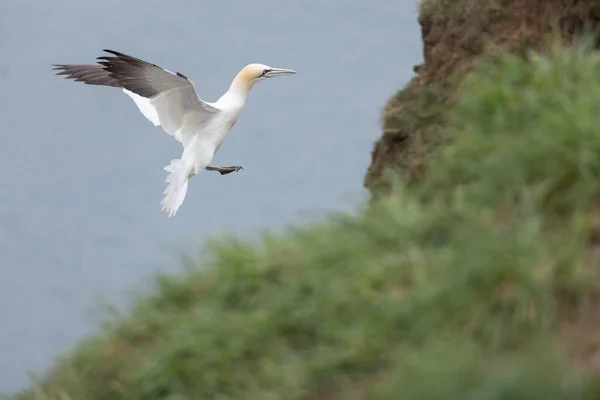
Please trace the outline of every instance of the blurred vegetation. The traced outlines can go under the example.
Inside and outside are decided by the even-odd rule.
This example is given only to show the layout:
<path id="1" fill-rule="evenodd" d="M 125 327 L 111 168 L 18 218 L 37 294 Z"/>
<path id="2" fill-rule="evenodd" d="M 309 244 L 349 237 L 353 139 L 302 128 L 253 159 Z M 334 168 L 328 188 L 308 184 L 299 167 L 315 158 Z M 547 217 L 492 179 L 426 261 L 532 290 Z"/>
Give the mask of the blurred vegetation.
<path id="1" fill-rule="evenodd" d="M 597 374 L 600 339 L 598 333 L 600 205 L 600 55 L 578 46 L 568 49 L 560 47 L 524 59 L 510 54 L 478 65 L 460 84 L 457 100 L 434 135 L 446 144 L 437 147 L 427 162 L 427 179 L 407 186 L 398 183 L 391 194 L 352 214 L 337 214 L 309 228 L 290 227 L 284 234 L 264 234 L 257 245 L 231 236 L 210 242 L 203 259 L 190 262 L 187 274 L 158 277 L 156 291 L 139 299 L 131 313 L 108 322 L 104 331 L 66 355 L 38 386 L 16 397 L 20 399 L 75 399 L 104 400 L 133 399 L 462 399 L 599 399 Z"/>

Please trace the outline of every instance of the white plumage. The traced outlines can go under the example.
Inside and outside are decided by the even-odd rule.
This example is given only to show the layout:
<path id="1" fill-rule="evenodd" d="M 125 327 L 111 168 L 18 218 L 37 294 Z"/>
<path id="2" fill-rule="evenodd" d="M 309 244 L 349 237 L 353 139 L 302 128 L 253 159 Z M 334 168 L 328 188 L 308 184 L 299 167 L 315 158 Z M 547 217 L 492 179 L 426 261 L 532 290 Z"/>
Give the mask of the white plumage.
<path id="1" fill-rule="evenodd" d="M 144 116 L 154 124 L 154 126 L 159 126 L 160 122 L 159 117 L 155 108 L 151 104 L 149 99 L 145 98 L 134 93 L 126 89 L 123 89 L 123 92 L 133 99 L 133 100 L 140 110 Z"/>
<path id="2" fill-rule="evenodd" d="M 242 166 L 218 167 L 210 165 L 214 155 L 224 141 L 225 137 L 237 120 L 246 103 L 250 89 L 256 82 L 271 77 L 295 74 L 293 70 L 274 68 L 261 64 L 249 64 L 240 71 L 230 85 L 229 90 L 214 103 L 205 102 L 197 95 L 193 82 L 180 73 L 174 73 L 158 66 L 128 55 L 111 50 L 103 50 L 115 56 L 97 57 L 100 61 L 96 64 L 64 64 L 54 65 L 58 75 L 93 85 L 118 87 L 133 100 L 143 115 L 156 126 L 161 126 L 164 131 L 182 143 L 184 149 L 180 158 L 173 160 L 163 169 L 169 173 L 166 179 L 167 184 L 161 204 L 161 212 L 167 212 L 170 217 L 176 214 L 185 198 L 189 179 L 204 169 L 227 174 L 242 169 Z"/>

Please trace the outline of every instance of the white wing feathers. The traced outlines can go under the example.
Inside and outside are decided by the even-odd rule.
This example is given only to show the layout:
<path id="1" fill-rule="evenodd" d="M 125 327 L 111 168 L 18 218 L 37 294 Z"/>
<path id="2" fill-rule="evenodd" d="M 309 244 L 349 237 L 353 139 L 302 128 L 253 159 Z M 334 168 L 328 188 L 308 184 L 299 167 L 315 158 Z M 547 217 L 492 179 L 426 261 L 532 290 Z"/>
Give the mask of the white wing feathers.
<path id="1" fill-rule="evenodd" d="M 155 107 L 151 104 L 149 99 L 140 96 L 126 89 L 122 89 L 124 93 L 131 97 L 143 115 L 156 126 L 160 126 L 160 120 Z"/>
<path id="2" fill-rule="evenodd" d="M 158 117 L 160 124 L 165 131 L 185 146 L 189 144 L 193 135 L 198 133 L 201 128 L 219 111 L 213 107 L 199 99 L 190 80 L 190 86 L 183 86 L 177 87 L 163 91 L 149 100 L 149 105 L 155 109 L 155 113 Z"/>
<path id="3" fill-rule="evenodd" d="M 98 62 L 127 90 L 149 100 L 145 102 L 140 99 L 133 99 L 141 112 L 155 125 L 160 125 L 168 133 L 185 146 L 189 142 L 192 135 L 197 132 L 197 128 L 207 121 L 219 110 L 200 99 L 197 94 L 193 82 L 180 73 L 173 73 L 154 64 L 117 52 L 106 50 L 117 57 L 98 57 L 104 61 Z M 150 109 L 154 107 L 154 113 Z"/>

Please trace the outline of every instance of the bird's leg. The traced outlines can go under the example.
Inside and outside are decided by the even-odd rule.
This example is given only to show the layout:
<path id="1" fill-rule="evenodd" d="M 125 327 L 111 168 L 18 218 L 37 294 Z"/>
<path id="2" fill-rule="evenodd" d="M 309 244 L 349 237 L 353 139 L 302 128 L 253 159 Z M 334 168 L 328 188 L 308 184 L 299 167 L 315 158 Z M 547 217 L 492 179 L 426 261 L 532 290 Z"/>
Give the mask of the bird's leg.
<path id="1" fill-rule="evenodd" d="M 222 175 L 228 174 L 234 172 L 236 172 L 240 170 L 244 170 L 242 166 L 232 166 L 224 167 L 212 166 L 208 166 L 207 165 L 206 170 L 211 171 L 217 171 Z"/>

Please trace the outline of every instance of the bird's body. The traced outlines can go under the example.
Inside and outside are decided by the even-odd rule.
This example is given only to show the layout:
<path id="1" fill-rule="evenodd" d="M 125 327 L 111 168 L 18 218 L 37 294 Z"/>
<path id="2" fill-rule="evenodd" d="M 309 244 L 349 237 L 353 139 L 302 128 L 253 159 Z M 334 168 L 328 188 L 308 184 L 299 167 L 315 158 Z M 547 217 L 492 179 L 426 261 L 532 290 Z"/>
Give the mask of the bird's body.
<path id="1" fill-rule="evenodd" d="M 227 134 L 236 122 L 247 101 L 250 90 L 254 84 L 260 80 L 275 76 L 295 74 L 295 71 L 270 67 L 260 64 L 249 64 L 241 70 L 232 82 L 228 91 L 213 103 L 202 100 L 196 93 L 194 85 L 187 77 L 179 73 L 174 73 L 139 59 L 111 50 L 104 50 L 115 57 L 97 57 L 101 61 L 96 64 L 67 64 L 55 65 L 55 70 L 59 70 L 58 75 L 93 85 L 118 87 L 133 100 L 143 115 L 156 126 L 160 126 L 183 145 L 184 150 L 180 158 L 172 160 L 170 165 L 163 168 L 169 173 L 161 210 L 167 212 L 171 216 L 175 215 L 185 198 L 189 179 L 204 169 L 218 172 L 225 174 L 239 170 L 241 166 L 223 167 L 211 167 L 212 159 L 222 144 Z"/>

